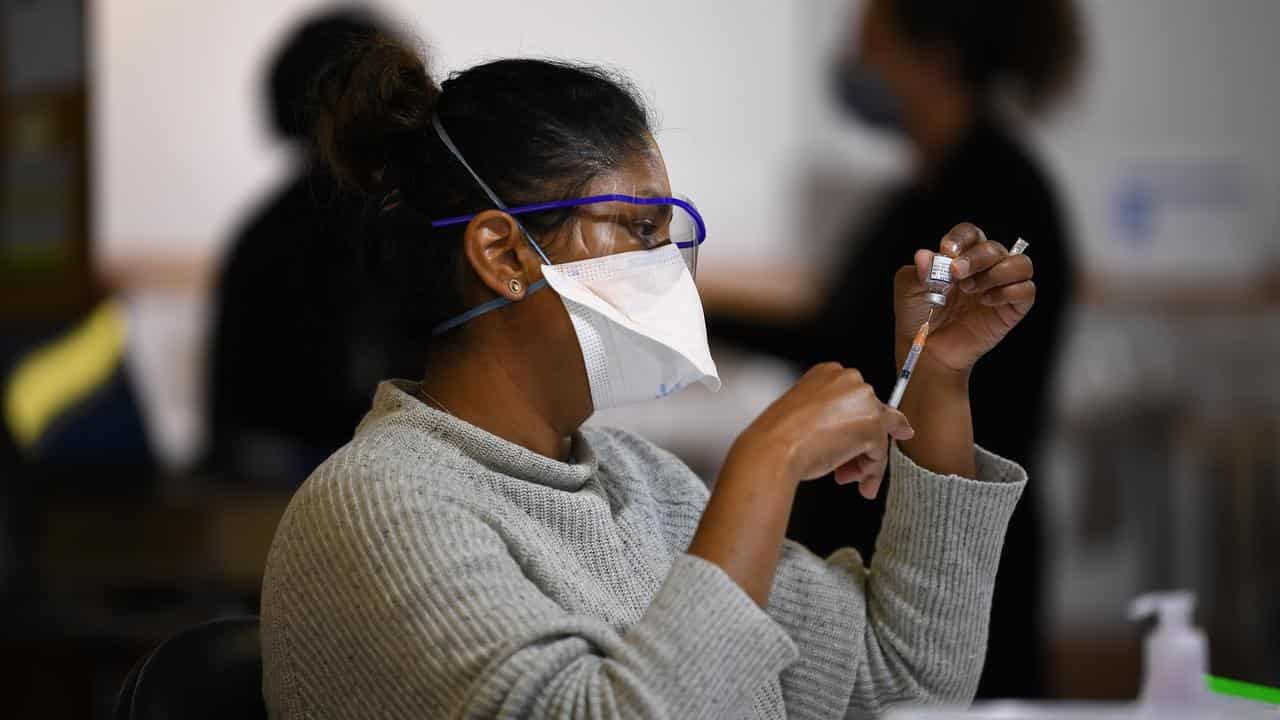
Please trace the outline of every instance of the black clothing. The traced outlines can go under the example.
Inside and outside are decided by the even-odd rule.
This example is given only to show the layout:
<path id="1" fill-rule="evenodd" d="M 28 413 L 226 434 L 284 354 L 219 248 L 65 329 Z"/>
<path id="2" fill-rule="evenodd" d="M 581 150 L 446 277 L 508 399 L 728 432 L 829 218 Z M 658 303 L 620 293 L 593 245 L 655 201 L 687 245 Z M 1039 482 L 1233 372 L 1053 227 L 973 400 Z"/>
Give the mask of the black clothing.
<path id="1" fill-rule="evenodd" d="M 1037 303 L 1026 319 L 995 349 L 977 364 L 971 379 L 971 398 L 976 440 L 983 447 L 1023 464 L 1036 479 L 1035 446 L 1043 438 L 1051 397 L 1051 387 L 1072 292 L 1073 255 L 1059 207 L 1045 177 L 1021 146 L 998 124 L 982 123 L 954 150 L 933 180 L 900 189 L 852 244 L 853 251 L 830 287 L 834 288 L 811 324 L 797 327 L 773 327 L 714 316 L 709 318 L 710 337 L 789 359 L 805 367 L 830 359 L 858 369 L 885 399 L 896 380 L 893 338 L 893 278 L 899 267 L 910 264 L 917 248 L 936 248 L 944 234 L 963 220 L 976 224 L 992 239 L 1010 247 L 1018 236 L 1027 239 L 1036 268 Z M 979 694 L 984 697 L 1035 697 L 1043 695 L 1042 673 L 1040 544 L 1036 484 L 1032 482 L 1011 521 L 996 585 L 988 660 Z M 821 555 L 852 543 L 869 562 L 883 511 L 884 489 L 875 502 L 863 501 L 854 487 L 819 481 L 800 485 L 787 534 Z"/>
<path id="2" fill-rule="evenodd" d="M 325 173 L 311 170 L 289 183 L 246 223 L 230 249 L 221 274 L 211 348 L 210 395 L 211 460 L 216 471 L 259 484 L 297 485 L 326 457 L 348 441 L 370 404 L 377 381 L 390 377 L 418 377 L 426 361 L 389 319 L 405 313 L 377 280 L 371 268 L 376 259 L 363 233 L 372 210 L 367 200 L 340 189 Z"/>

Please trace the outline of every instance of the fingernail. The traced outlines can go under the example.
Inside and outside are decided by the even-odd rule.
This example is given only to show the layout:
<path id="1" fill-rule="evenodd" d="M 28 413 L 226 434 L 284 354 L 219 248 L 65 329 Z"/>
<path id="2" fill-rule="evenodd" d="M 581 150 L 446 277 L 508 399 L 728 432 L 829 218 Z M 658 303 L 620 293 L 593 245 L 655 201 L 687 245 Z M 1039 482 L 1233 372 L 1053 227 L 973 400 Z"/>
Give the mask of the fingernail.
<path id="1" fill-rule="evenodd" d="M 942 244 L 942 251 L 947 254 L 954 254 L 958 250 L 956 243 L 952 241 L 947 241 Z"/>
<path id="2" fill-rule="evenodd" d="M 960 283 L 960 287 L 963 292 L 972 292 L 976 286 L 976 282 L 972 279 L 965 279 Z"/>
<path id="3" fill-rule="evenodd" d="M 966 259 L 958 259 L 953 262 L 951 267 L 953 276 L 960 278 L 967 276 L 969 268 L 969 261 Z"/>

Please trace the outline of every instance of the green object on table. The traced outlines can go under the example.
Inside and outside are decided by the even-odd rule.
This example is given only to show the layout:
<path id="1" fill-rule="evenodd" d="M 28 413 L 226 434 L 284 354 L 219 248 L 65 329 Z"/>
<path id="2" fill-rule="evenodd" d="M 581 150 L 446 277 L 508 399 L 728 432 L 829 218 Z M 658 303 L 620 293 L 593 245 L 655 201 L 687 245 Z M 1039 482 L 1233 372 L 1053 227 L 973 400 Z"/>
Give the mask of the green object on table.
<path id="1" fill-rule="evenodd" d="M 1212 692 L 1241 698 L 1258 702 L 1280 705 L 1280 688 L 1274 688 L 1210 675 L 1206 675 L 1207 686 Z"/>

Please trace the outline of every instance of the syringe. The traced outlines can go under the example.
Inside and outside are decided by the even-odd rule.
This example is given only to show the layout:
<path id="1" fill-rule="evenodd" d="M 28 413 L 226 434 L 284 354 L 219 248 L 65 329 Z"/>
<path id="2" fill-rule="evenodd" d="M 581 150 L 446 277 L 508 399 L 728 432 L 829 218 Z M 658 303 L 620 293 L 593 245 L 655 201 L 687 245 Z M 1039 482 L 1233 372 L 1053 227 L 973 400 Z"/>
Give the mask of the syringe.
<path id="1" fill-rule="evenodd" d="M 909 352 L 888 403 L 889 407 L 897 409 L 903 399 L 909 380 L 927 339 L 934 308 L 931 308 L 926 319 L 913 339 Z M 1010 251 L 1011 255 L 1022 254 L 1030 244 L 1019 237 Z"/>
<path id="2" fill-rule="evenodd" d="M 907 357 L 888 403 L 890 408 L 898 409 L 908 384 L 909 379 L 926 341 L 929 329 L 929 321 L 925 320 L 914 338 Z"/>

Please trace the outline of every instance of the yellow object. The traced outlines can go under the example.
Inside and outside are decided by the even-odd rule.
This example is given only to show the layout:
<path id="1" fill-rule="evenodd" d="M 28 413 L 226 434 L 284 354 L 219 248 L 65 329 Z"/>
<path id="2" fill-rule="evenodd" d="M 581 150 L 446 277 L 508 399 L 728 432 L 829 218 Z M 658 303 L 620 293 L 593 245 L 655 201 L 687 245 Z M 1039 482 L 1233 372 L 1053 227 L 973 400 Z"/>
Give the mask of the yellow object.
<path id="1" fill-rule="evenodd" d="M 63 337 L 31 353 L 19 362 L 11 376 L 4 397 L 5 418 L 17 445 L 24 450 L 31 448 L 53 420 L 104 384 L 121 361 L 125 346 L 127 325 L 124 309 L 118 301 L 110 300 L 99 305 L 87 319 Z"/>

